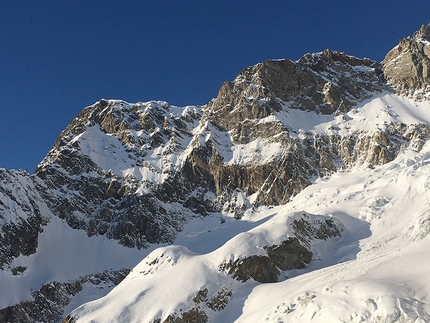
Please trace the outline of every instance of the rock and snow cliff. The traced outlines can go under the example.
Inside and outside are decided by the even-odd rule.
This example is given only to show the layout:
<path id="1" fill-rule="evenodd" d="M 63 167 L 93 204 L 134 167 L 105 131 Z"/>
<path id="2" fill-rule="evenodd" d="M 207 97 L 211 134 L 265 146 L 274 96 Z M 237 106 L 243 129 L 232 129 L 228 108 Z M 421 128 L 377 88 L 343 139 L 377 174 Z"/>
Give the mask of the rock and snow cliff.
<path id="1" fill-rule="evenodd" d="M 427 100 L 430 98 L 429 93 L 430 87 L 430 26 L 423 26 L 412 35 L 405 38 L 401 39 L 399 45 L 394 48 L 388 53 L 383 61 L 384 69 L 388 83 L 394 88 L 397 93 L 411 97 L 417 100 Z"/>
<path id="2" fill-rule="evenodd" d="M 395 248 L 406 248 L 408 244 L 425 245 L 429 226 L 426 200 L 430 103 L 430 76 L 428 70 L 430 58 L 430 24 L 402 41 L 379 63 L 329 50 L 304 56 L 297 61 L 270 60 L 245 69 L 232 81 L 223 84 L 216 98 L 204 106 L 175 107 L 160 101 L 132 104 L 122 101 L 102 100 L 84 109 L 61 134 L 34 174 L 4 170 L 0 171 L 0 267 L 0 284 L 16 291 L 10 295 L 4 288 L 0 293 L 0 322 L 58 322 L 69 312 L 83 303 L 103 296 L 122 280 L 140 260 L 144 259 L 108 296 L 78 308 L 65 321 L 72 322 L 208 322 L 296 320 L 302 315 L 321 322 L 332 316 L 345 321 L 350 310 L 351 320 L 415 319 L 428 320 L 430 311 L 424 300 L 430 295 L 427 284 L 418 293 L 413 284 L 401 289 L 396 287 L 405 277 L 400 274 L 387 285 L 378 280 L 382 295 L 372 294 L 372 282 L 361 280 L 366 270 L 371 277 L 381 277 L 381 270 L 395 258 L 378 260 L 385 251 L 396 256 Z M 340 285 L 331 282 L 340 278 L 360 291 L 343 296 Z M 278 282 L 275 294 L 263 302 L 266 283 Z M 421 265 L 428 255 L 424 247 L 413 251 L 417 256 L 412 262 Z M 333 313 L 329 301 L 336 299 L 344 301 Z M 283 294 L 284 289 L 294 288 L 297 299 Z M 325 287 L 334 290 L 331 298 L 323 296 Z M 393 234 L 388 235 L 379 228 L 383 225 Z M 341 277 L 341 272 L 349 269 L 353 273 Z M 328 278 L 312 285 L 319 276 Z M 368 297 L 361 308 L 361 297 Z M 349 260 L 345 264 L 328 267 Z"/>

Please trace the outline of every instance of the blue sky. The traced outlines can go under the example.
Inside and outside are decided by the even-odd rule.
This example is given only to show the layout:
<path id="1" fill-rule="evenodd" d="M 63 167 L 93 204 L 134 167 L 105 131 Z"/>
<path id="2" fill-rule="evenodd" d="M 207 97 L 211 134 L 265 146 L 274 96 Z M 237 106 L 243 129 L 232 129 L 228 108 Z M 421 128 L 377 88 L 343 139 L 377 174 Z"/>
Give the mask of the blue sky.
<path id="1" fill-rule="evenodd" d="M 31 173 L 46 154 L 60 133 L 83 108 L 101 99 L 121 99 L 129 102 L 161 100 L 180 106 L 206 103 L 214 97 L 224 81 L 231 80 L 244 68 L 271 58 L 286 58 L 294 60 L 309 52 L 317 52 L 328 48 L 359 57 L 366 57 L 379 61 L 400 39 L 419 29 L 421 25 L 430 23 L 430 0 L 399 1 L 393 0 L 365 1 L 194 1 L 130 1 L 90 0 L 38 1 L 2 0 L 0 9 L 0 167 L 11 169 L 27 169 Z"/>

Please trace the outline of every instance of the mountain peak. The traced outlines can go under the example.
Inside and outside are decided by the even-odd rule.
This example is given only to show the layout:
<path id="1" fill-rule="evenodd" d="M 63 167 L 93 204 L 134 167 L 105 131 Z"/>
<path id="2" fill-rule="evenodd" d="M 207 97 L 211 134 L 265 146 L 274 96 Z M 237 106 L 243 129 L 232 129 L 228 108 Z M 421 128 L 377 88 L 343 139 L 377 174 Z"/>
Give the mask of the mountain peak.
<path id="1" fill-rule="evenodd" d="M 417 40 L 423 42 L 429 42 L 430 40 L 430 24 L 426 25 L 428 26 L 422 25 L 420 29 L 413 34 L 412 37 Z"/>
<path id="2" fill-rule="evenodd" d="M 416 100 L 426 100 L 430 99 L 430 95 L 428 91 L 430 88 L 430 24 L 427 26 L 423 26 L 414 34 L 400 40 L 399 44 L 395 47 L 387 54 L 382 63 L 385 76 L 391 87 L 399 94 L 405 95 Z"/>
<path id="3" fill-rule="evenodd" d="M 347 112 L 356 104 L 370 98 L 374 92 L 381 92 L 386 88 L 382 76 L 382 66 L 377 62 L 367 59 L 361 59 L 338 52 L 327 49 L 318 53 L 306 54 L 297 61 L 285 60 L 269 60 L 246 68 L 231 82 L 225 82 L 221 88 L 217 97 L 210 105 L 215 115 L 215 122 L 224 129 L 230 130 L 236 127 L 238 123 L 248 119 L 257 119 L 271 115 L 287 104 L 289 108 L 305 111 L 313 111 L 319 114 L 328 115 L 340 112 Z"/>

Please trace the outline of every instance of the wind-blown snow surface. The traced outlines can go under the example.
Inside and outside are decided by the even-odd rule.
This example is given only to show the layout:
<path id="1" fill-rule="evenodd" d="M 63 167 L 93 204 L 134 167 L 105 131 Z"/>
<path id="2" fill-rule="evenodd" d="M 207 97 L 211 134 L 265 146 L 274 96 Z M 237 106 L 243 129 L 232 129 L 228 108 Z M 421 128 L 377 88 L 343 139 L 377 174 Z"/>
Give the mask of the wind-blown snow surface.
<path id="1" fill-rule="evenodd" d="M 170 314 L 180 316 L 182 309 L 188 310 L 195 305 L 197 291 L 207 289 L 209 297 L 221 290 L 232 291 L 226 308 L 220 311 L 204 309 L 210 322 L 430 322 L 430 237 L 430 143 L 426 143 L 420 153 L 408 148 L 392 162 L 374 169 L 356 168 L 348 172 L 338 172 L 328 179 L 320 179 L 296 196 L 292 202 L 283 206 L 247 211 L 240 222 L 227 217 L 222 222 L 217 215 L 191 222 L 177 239 L 175 245 L 156 249 L 135 268 L 124 281 L 105 297 L 83 305 L 72 313 L 77 322 L 148 322 L 160 316 L 163 322 Z M 260 284 L 252 280 L 243 283 L 236 280 L 219 268 L 222 263 L 249 255 L 264 254 L 263 246 L 277 244 L 292 234 L 289 222 L 305 213 L 312 220 L 322 216 L 332 217 L 343 236 L 312 243 L 313 261 L 305 269 L 282 272 L 278 283 Z M 413 118 L 413 122 L 429 120 L 427 116 L 402 116 L 398 97 L 388 95 L 382 97 L 383 104 L 370 102 L 361 109 L 373 108 L 373 117 L 366 116 L 372 122 L 376 121 L 375 106 L 379 110 L 384 107 L 399 118 Z M 403 106 L 413 109 L 409 100 Z"/>

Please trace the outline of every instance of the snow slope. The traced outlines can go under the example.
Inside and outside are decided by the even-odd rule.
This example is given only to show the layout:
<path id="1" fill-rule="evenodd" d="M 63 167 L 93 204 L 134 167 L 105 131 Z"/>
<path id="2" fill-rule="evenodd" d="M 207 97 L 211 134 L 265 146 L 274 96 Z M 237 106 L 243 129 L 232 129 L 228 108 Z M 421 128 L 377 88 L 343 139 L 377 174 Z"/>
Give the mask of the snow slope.
<path id="1" fill-rule="evenodd" d="M 337 174 L 329 180 L 320 182 L 310 187 L 298 195 L 290 207 L 336 215 L 340 212 L 347 212 L 350 216 L 370 224 L 371 235 L 359 241 L 359 252 L 350 260 L 345 262 L 334 254 L 332 256 L 337 265 L 314 270 L 318 266 L 316 261 L 306 269 L 307 273 L 277 284 L 257 286 L 247 298 L 242 314 L 236 322 L 332 322 L 336 321 L 353 322 L 428 322 L 430 318 L 430 284 L 428 278 L 430 267 L 430 248 L 429 244 L 430 222 L 429 214 L 430 158 L 430 146 L 428 142 L 421 153 L 408 151 L 391 163 L 372 170 L 356 170 L 350 173 Z M 347 227 L 350 233 L 357 227 Z"/>
<path id="2" fill-rule="evenodd" d="M 430 101 L 423 101 L 419 102 L 389 92 L 377 93 L 370 99 L 362 103 L 351 111 L 337 115 L 325 115 L 293 109 L 289 109 L 286 115 L 282 111 L 275 116 L 285 125 L 296 132 L 305 131 L 303 132 L 326 133 L 333 129 L 339 128 L 343 134 L 353 131 L 372 131 L 378 128 L 393 122 L 398 122 L 406 124 L 412 124 L 427 123 L 430 118 Z"/>
<path id="3" fill-rule="evenodd" d="M 408 147 L 392 162 L 372 169 L 357 167 L 348 172 L 339 172 L 328 178 L 320 179 L 300 193 L 287 205 L 271 208 L 249 209 L 240 221 L 214 214 L 206 219 L 194 219 L 178 237 L 175 245 L 156 249 L 134 268 L 127 278 L 107 296 L 83 305 L 71 313 L 77 322 L 149 322 L 158 318 L 164 321 L 171 315 L 176 318 L 193 307 L 203 311 L 210 322 L 365 322 L 428 322 L 430 318 L 430 284 L 428 278 L 430 267 L 429 235 L 430 231 L 429 200 L 430 176 L 430 143 L 426 143 L 419 153 Z M 321 217 L 332 218 L 343 235 L 339 237 L 312 242 L 313 260 L 306 268 L 283 272 L 277 283 L 261 284 L 251 280 L 241 283 L 221 268 L 223 263 L 248 256 L 264 254 L 264 246 L 275 244 L 292 235 L 290 222 L 304 214 L 311 222 Z M 408 123 L 429 121 L 429 103 L 424 103 L 418 108 L 411 101 L 389 94 L 384 94 L 364 104 L 359 111 L 351 112 L 349 127 L 372 127 L 392 119 Z M 208 305 L 223 291 L 227 301 L 221 310 L 215 310 Z M 312 129 L 324 128 L 336 121 L 328 120 L 326 126 L 319 120 Z"/>
<path id="4" fill-rule="evenodd" d="M 132 249 L 119 245 L 117 241 L 110 240 L 102 236 L 98 236 L 89 238 L 83 230 L 74 230 L 57 217 L 53 217 L 38 238 L 38 245 L 37 252 L 29 256 L 20 256 L 14 259 L 9 267 L 27 267 L 21 275 L 14 275 L 8 270 L 0 271 L 0 309 L 26 300 L 31 299 L 31 291 L 38 289 L 48 282 L 54 281 L 61 282 L 71 281 L 81 276 L 99 273 L 109 269 L 132 268 L 135 264 L 149 253 L 151 249 L 147 250 Z"/>

